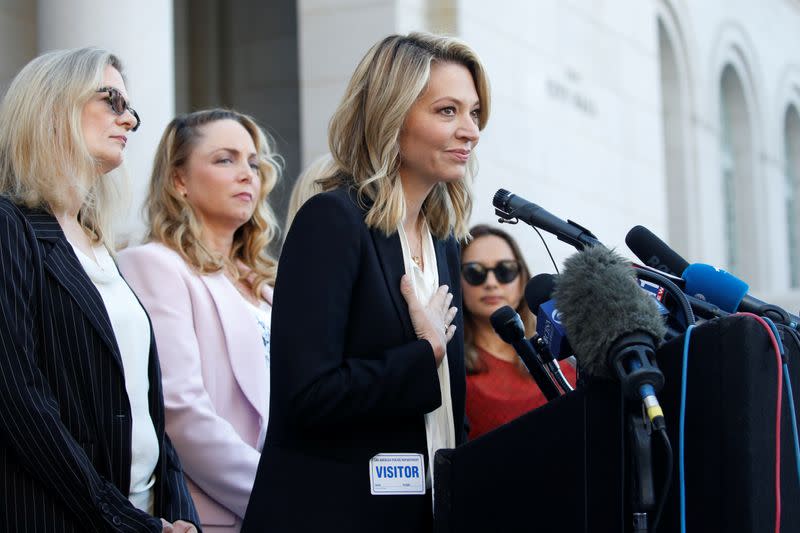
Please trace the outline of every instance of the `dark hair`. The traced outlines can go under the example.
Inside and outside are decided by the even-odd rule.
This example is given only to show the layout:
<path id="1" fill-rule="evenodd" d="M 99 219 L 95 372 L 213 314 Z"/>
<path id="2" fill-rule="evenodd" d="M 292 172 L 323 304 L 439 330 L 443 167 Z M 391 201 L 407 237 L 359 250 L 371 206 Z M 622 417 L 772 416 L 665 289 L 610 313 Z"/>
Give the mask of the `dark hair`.
<path id="1" fill-rule="evenodd" d="M 461 248 L 462 256 L 472 243 L 481 237 L 490 236 L 499 237 L 507 243 L 511 249 L 515 259 L 520 264 L 520 277 L 525 283 L 531 276 L 530 271 L 519 246 L 512 236 L 501 229 L 484 224 L 480 224 L 470 228 L 471 240 L 463 242 Z M 463 309 L 465 353 L 465 362 L 467 374 L 476 374 L 486 371 L 485 364 L 481 361 L 474 343 L 474 318 L 468 308 L 464 304 Z M 524 322 L 527 337 L 531 336 L 535 330 L 536 322 L 535 316 L 529 310 L 523 296 L 516 310 Z M 518 367 L 523 370 L 521 361 L 517 360 Z"/>

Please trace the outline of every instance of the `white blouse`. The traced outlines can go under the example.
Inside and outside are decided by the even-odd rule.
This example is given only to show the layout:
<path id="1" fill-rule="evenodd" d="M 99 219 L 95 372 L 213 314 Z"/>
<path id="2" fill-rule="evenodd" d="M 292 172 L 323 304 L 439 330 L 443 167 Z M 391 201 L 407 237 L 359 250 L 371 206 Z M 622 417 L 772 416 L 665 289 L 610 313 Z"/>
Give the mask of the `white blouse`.
<path id="1" fill-rule="evenodd" d="M 456 444 L 452 400 L 451 396 L 448 357 L 446 353 L 437 370 L 439 381 L 442 404 L 433 411 L 425 415 L 425 422 L 429 462 L 426 474 L 426 487 L 432 487 L 432 477 L 435 451 L 442 448 L 454 448 Z M 398 228 L 405 266 L 405 271 L 412 279 L 416 295 L 420 302 L 426 306 L 439 286 L 438 269 L 433 241 L 427 223 L 422 230 L 422 261 L 425 268 L 423 271 L 413 260 L 407 237 L 401 223 Z"/>
<path id="2" fill-rule="evenodd" d="M 149 321 L 143 308 L 119 272 L 105 246 L 99 245 L 92 248 L 97 261 L 87 257 L 77 246 L 72 247 L 85 271 L 101 295 L 113 329 L 123 364 L 125 384 L 131 409 L 132 423 L 132 454 L 129 499 L 133 505 L 149 514 L 153 514 L 154 498 L 155 468 L 159 458 L 159 444 L 149 409 L 149 380 L 148 373 L 150 345 L 151 341 Z"/>
<path id="3" fill-rule="evenodd" d="M 254 320 L 262 339 L 266 366 L 266 380 L 268 385 L 270 381 L 270 347 L 271 325 L 272 307 L 268 304 L 264 302 L 259 306 L 255 305 L 243 297 L 254 317 Z M 269 413 L 269 395 L 267 395 L 265 406 L 265 412 Z M 262 431 L 266 432 L 267 422 L 265 419 Z M 259 442 L 263 445 L 265 434 L 259 438 Z"/>

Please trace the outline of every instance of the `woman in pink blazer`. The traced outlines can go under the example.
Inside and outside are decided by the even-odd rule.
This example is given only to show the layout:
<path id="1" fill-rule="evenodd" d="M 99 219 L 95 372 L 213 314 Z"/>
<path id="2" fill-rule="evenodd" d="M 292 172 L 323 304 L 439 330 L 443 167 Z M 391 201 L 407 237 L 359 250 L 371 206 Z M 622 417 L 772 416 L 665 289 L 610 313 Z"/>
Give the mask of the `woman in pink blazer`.
<path id="1" fill-rule="evenodd" d="M 266 433 L 269 405 L 269 334 L 275 262 L 265 251 L 275 229 L 275 219 L 265 200 L 278 178 L 278 168 L 264 134 L 250 117 L 228 110 L 207 110 L 176 118 L 167 126 L 157 152 L 147 202 L 149 230 L 146 244 L 119 253 L 119 267 L 151 316 L 161 361 L 166 412 L 166 429 L 181 458 L 190 491 L 198 509 L 204 531 L 238 531 L 248 503 Z"/>

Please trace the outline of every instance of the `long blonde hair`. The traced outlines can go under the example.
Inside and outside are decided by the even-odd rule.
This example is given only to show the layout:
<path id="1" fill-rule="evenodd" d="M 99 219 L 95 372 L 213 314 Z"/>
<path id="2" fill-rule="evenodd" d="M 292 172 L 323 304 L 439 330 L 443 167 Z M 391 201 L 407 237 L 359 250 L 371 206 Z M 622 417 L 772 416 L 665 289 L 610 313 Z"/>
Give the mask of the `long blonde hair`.
<path id="1" fill-rule="evenodd" d="M 267 253 L 267 246 L 277 234 L 277 226 L 274 214 L 266 200 L 268 195 L 273 189 L 280 175 L 280 163 L 265 134 L 252 118 L 236 111 L 224 109 L 201 110 L 174 119 L 167 125 L 157 149 L 145 207 L 149 228 L 146 240 L 159 242 L 178 252 L 184 260 L 202 275 L 227 270 L 248 286 L 254 296 L 259 298 L 264 284 L 275 285 L 276 261 Z M 234 120 L 245 128 L 253 140 L 258 156 L 258 171 L 262 184 L 253 216 L 235 232 L 230 257 L 221 257 L 207 246 L 202 239 L 202 227 L 191 205 L 175 186 L 175 176 L 178 169 L 187 162 L 200 137 L 204 126 L 220 120 Z M 247 267 L 243 272 L 237 262 Z"/>
<path id="2" fill-rule="evenodd" d="M 394 233 L 405 213 L 405 200 L 399 173 L 401 159 L 398 140 L 405 118 L 414 103 L 427 87 L 433 62 L 463 64 L 471 73 L 481 105 L 478 127 L 483 130 L 488 120 L 490 108 L 490 89 L 484 68 L 476 53 L 466 44 L 455 38 L 422 33 L 411 33 L 407 35 L 391 35 L 372 47 L 358 65 L 349 83 L 343 99 L 331 120 L 329 128 L 329 145 L 331 153 L 340 169 L 340 174 L 322 182 L 325 189 L 351 183 L 358 188 L 359 197 L 368 199 L 371 203 L 366 216 L 366 225 L 382 230 L 387 236 Z M 425 200 L 422 208 L 432 233 L 439 238 L 446 238 L 452 230 L 459 239 L 467 234 L 468 222 L 472 207 L 471 183 L 476 171 L 476 161 L 473 153 L 468 164 L 465 179 L 445 184 L 439 183 Z"/>
<path id="3" fill-rule="evenodd" d="M 14 78 L 0 106 L 0 194 L 21 205 L 51 211 L 64 207 L 74 198 L 82 199 L 78 220 L 93 242 L 102 242 L 113 251 L 112 215 L 118 206 L 126 175 L 123 166 L 104 176 L 98 162 L 90 153 L 83 135 L 81 118 L 83 109 L 101 85 L 106 66 L 112 66 L 122 74 L 123 70 L 120 60 L 108 51 L 98 48 L 82 48 L 49 52 L 32 60 Z"/>

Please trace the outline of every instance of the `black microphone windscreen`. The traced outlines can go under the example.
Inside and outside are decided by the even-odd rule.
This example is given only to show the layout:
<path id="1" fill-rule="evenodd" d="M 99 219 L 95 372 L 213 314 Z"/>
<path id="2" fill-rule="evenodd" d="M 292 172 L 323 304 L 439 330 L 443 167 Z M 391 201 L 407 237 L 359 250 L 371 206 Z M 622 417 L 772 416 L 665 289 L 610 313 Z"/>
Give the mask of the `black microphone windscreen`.
<path id="1" fill-rule="evenodd" d="M 525 299 L 529 308 L 533 314 L 537 314 L 541 304 L 551 299 L 556 283 L 556 278 L 553 274 L 543 273 L 535 276 L 528 281 L 525 288 Z"/>
<path id="2" fill-rule="evenodd" d="M 509 344 L 513 343 L 524 337 L 524 326 L 517 312 L 509 306 L 505 305 L 494 311 L 490 317 L 490 322 L 494 330 L 503 341 Z"/>
<path id="3" fill-rule="evenodd" d="M 493 206 L 497 208 L 505 211 L 508 207 L 508 202 L 511 196 L 510 192 L 504 189 L 498 189 L 495 194 L 493 198 Z"/>
<path id="4" fill-rule="evenodd" d="M 680 277 L 689 264 L 687 261 L 649 230 L 641 225 L 637 225 L 628 232 L 625 239 L 626 244 L 635 255 L 646 265 L 669 274 Z"/>
<path id="5" fill-rule="evenodd" d="M 635 272 L 630 263 L 615 252 L 600 246 L 593 246 L 566 259 L 553 295 L 561 314 L 561 319 L 581 368 L 589 375 L 612 377 L 607 358 L 611 348 L 619 339 L 628 334 L 642 332 L 652 336 L 656 346 L 667 332 L 654 300 L 643 293 L 636 279 Z"/>

